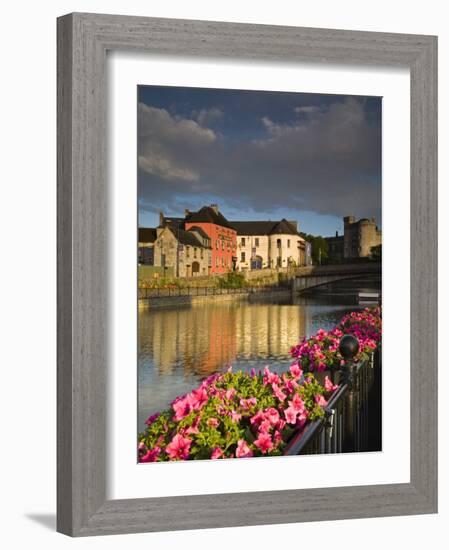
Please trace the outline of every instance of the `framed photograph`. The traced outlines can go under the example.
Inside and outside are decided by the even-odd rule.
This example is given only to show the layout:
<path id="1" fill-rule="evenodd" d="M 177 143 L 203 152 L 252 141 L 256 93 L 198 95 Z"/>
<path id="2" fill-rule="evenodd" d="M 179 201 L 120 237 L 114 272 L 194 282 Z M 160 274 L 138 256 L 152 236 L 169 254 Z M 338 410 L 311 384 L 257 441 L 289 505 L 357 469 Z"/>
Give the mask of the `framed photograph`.
<path id="1" fill-rule="evenodd" d="M 58 19 L 58 532 L 77 536 L 431 513 L 437 508 L 437 37 L 72 13 Z"/>

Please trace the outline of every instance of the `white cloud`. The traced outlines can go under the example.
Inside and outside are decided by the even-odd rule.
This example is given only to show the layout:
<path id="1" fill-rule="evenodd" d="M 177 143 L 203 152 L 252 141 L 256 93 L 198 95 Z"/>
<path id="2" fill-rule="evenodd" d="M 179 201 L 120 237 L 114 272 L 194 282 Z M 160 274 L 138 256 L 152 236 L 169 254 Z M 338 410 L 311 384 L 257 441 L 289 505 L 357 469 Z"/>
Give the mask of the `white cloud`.
<path id="1" fill-rule="evenodd" d="M 222 120 L 224 116 L 224 112 L 217 107 L 215 107 L 208 109 L 203 109 L 199 111 L 192 111 L 192 118 L 194 119 L 203 127 L 213 125 L 218 122 Z"/>
<path id="2" fill-rule="evenodd" d="M 214 143 L 217 137 L 214 131 L 203 127 L 193 120 L 173 117 L 167 110 L 153 107 L 140 103 L 138 107 L 139 133 L 139 147 L 138 160 L 140 169 L 155 176 L 169 180 L 197 181 L 199 177 L 198 171 L 195 167 L 195 160 Z"/>
<path id="3" fill-rule="evenodd" d="M 303 113 L 306 114 L 312 114 L 316 113 L 320 111 L 320 107 L 311 105 L 312 106 L 305 106 L 295 107 L 294 111 L 299 114 Z"/>

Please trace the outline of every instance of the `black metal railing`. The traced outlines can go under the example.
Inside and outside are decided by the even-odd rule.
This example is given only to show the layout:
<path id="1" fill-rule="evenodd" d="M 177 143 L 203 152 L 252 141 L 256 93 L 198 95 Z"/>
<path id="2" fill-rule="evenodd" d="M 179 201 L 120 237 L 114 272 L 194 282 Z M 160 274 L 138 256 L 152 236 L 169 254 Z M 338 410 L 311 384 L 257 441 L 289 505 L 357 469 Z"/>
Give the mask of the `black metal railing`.
<path id="1" fill-rule="evenodd" d="M 139 299 L 143 299 L 163 297 L 198 296 L 209 296 L 249 294 L 257 294 L 270 293 L 278 291 L 291 289 L 291 281 L 287 281 L 276 285 L 268 286 L 251 286 L 239 288 L 196 287 L 183 287 L 161 288 L 151 288 L 139 287 L 138 294 Z"/>
<path id="2" fill-rule="evenodd" d="M 337 375 L 333 373 L 334 378 L 338 376 L 340 386 L 332 396 L 327 404 L 324 417 L 307 425 L 302 432 L 292 437 L 284 451 L 284 455 L 341 453 L 370 451 L 381 450 L 381 353 L 378 348 L 367 360 L 353 364 L 348 361 L 344 370 Z M 323 376 L 330 373 L 322 373 Z"/>

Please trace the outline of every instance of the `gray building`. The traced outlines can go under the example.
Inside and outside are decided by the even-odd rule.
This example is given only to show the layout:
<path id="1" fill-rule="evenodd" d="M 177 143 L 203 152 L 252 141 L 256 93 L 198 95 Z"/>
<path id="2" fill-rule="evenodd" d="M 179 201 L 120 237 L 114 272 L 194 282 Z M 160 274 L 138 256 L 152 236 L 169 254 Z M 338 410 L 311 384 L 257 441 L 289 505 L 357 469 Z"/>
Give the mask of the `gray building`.
<path id="1" fill-rule="evenodd" d="M 187 231 L 171 224 L 168 224 L 163 227 L 157 227 L 157 237 L 154 244 L 154 266 L 164 268 L 173 268 L 174 275 L 177 277 L 192 277 L 210 274 L 212 264 L 211 261 L 211 251 L 210 240 L 206 233 L 199 228 L 192 228 Z"/>

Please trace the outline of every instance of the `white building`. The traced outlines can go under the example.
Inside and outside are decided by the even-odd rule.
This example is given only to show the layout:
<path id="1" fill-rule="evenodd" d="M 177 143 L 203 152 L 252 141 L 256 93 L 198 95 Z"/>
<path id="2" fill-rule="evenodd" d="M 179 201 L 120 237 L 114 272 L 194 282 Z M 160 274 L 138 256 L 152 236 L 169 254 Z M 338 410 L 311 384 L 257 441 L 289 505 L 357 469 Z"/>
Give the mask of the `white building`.
<path id="1" fill-rule="evenodd" d="M 240 271 L 269 268 L 285 268 L 306 265 L 306 241 L 299 235 L 296 222 L 288 221 L 284 219 L 280 221 L 236 221 L 230 222 L 237 232 L 237 258 L 236 269 Z"/>

